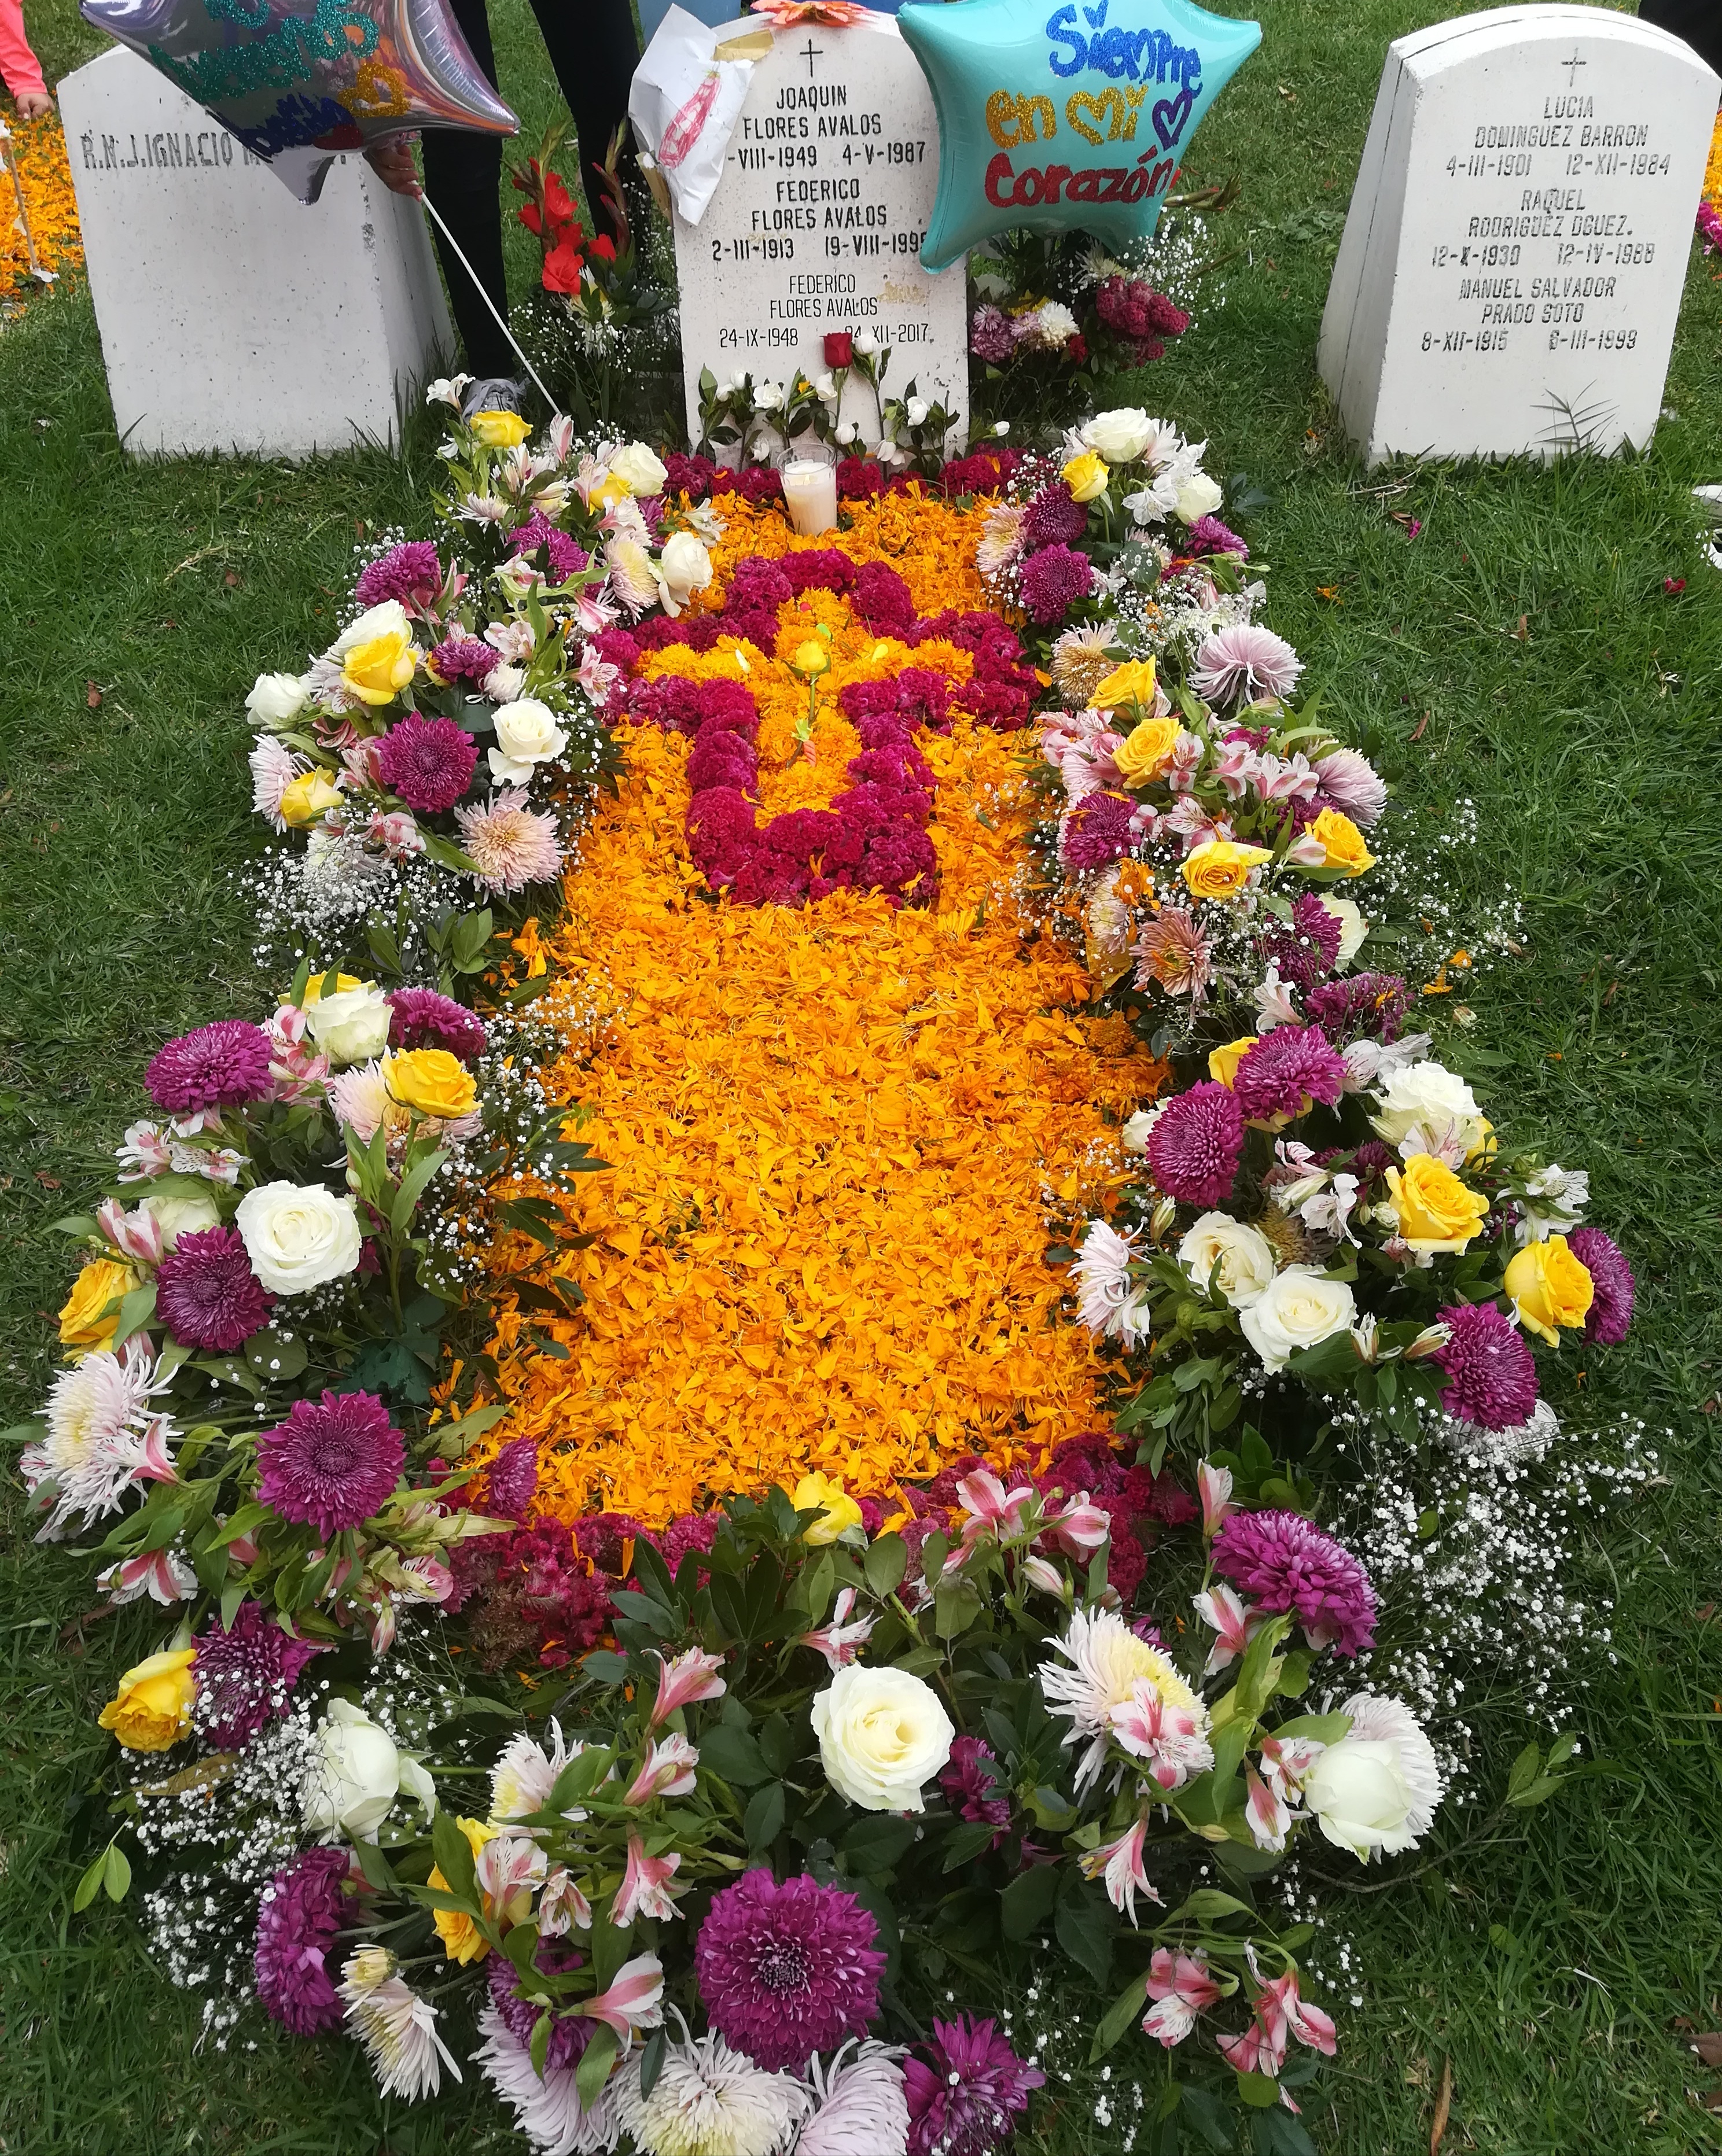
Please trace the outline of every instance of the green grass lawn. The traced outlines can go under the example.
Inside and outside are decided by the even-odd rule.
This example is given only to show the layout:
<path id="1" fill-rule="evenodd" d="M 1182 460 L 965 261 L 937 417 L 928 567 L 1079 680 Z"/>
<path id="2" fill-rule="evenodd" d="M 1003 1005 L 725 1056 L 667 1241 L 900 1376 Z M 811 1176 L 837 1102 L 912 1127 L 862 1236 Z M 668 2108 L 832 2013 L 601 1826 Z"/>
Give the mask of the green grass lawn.
<path id="1" fill-rule="evenodd" d="M 1270 613 L 1414 805 L 1474 799 L 1482 836 L 1456 871 L 1475 896 L 1511 884 L 1525 902 L 1525 953 L 1472 991 L 1493 1111 L 1593 1170 L 1594 1219 L 1616 1228 L 1640 1272 L 1642 1318 L 1632 1343 L 1582 1389 L 1599 1421 L 1626 1405 L 1660 1432 L 1665 1480 L 1609 1524 L 1590 1562 L 1613 1585 L 1617 1662 L 1601 1664 L 1581 1722 L 1613 1776 L 1576 1784 L 1518 1835 L 1396 1892 L 1333 1896 L 1326 1912 L 1365 1974 L 1363 2007 L 1344 2006 L 1332 2107 L 1310 2122 L 1323 2148 L 1366 2156 L 1426 2151 L 1444 2061 L 1454 2077 L 1446 2150 L 1663 2156 L 1722 2146 L 1680 2029 L 1722 2023 L 1722 1768 L 1715 1445 L 1722 1116 L 1707 1089 L 1722 1075 L 1722 829 L 1714 774 L 1722 741 L 1722 578 L 1701 561 L 1689 487 L 1722 477 L 1722 279 L 1694 256 L 1662 429 L 1643 459 L 1494 470 L 1365 475 L 1347 454 L 1313 370 L 1320 306 L 1386 40 L 1458 9 L 1413 0 L 1260 0 L 1266 41 L 1207 123 L 1195 161 L 1205 176 L 1241 175 L 1226 302 L 1125 394 L 1210 437 L 1211 470 L 1246 474 L 1272 497 L 1250 528 L 1272 570 Z M 256 993 L 243 873 L 253 854 L 242 697 L 254 675 L 326 643 L 362 530 L 429 527 L 426 458 L 361 454 L 311 465 L 127 465 L 116 444 L 88 295 L 69 287 L 38 301 L 0 339 L 0 621 L 7 625 L 0 677 L 0 1315 L 6 1423 L 36 1404 L 63 1268 L 44 1224 L 81 1200 L 137 1100 L 144 1057 L 164 1034 L 243 1007 Z M 68 1837 L 107 1748 L 93 1717 L 146 1621 L 98 1620 L 84 1566 L 29 1544 L 8 1490 L 0 1652 L 0 2150 L 146 2156 L 185 2152 L 520 2148 L 482 2094 L 384 2118 L 356 2048 L 298 2046 L 259 2027 L 225 2053 L 196 2050 L 196 2006 L 157 1982 L 128 1917 L 102 1909 L 71 1919 Z M 496 0 L 505 85 L 534 136 L 556 105 L 524 0 Z M 65 0 L 30 9 L 50 82 L 98 46 Z M 1117 2148 L 1096 2128 L 1048 2146 Z"/>

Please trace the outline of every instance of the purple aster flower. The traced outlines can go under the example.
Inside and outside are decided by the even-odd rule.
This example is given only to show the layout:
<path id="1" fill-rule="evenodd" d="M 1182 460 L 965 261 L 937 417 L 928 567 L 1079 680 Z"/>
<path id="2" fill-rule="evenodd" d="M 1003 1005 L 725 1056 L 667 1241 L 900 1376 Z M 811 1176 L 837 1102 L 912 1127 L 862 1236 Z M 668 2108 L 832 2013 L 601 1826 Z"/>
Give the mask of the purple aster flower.
<path id="1" fill-rule="evenodd" d="M 220 1225 L 180 1235 L 174 1249 L 162 1258 L 157 1276 L 157 1313 L 176 1342 L 208 1352 L 230 1353 L 264 1325 L 275 1299 L 255 1278 L 239 1232 Z"/>
<path id="2" fill-rule="evenodd" d="M 542 2008 L 524 1994 L 520 1974 L 513 1964 L 501 1956 L 491 1956 L 486 1975 L 491 2005 L 520 2046 L 527 2049 Z M 583 2054 L 595 2025 L 586 2017 L 553 2017 L 546 2061 L 546 2072 L 574 2065 Z M 537 1968 L 547 1974 L 564 1974 L 582 1965 L 584 1958 L 578 1951 L 559 1946 L 551 1939 L 541 1939 L 533 1955 Z"/>
<path id="3" fill-rule="evenodd" d="M 537 1491 L 539 1472 L 538 1450 L 536 1440 L 523 1436 L 502 1447 L 489 1465 L 489 1490 L 491 1511 L 497 1515 L 523 1521 Z"/>
<path id="4" fill-rule="evenodd" d="M 970 351 L 988 364 L 1001 365 L 1013 356 L 1016 341 L 1010 319 L 995 305 L 984 304 L 976 309 L 970 323 Z"/>
<path id="5" fill-rule="evenodd" d="M 320 1402 L 298 1400 L 284 1422 L 260 1436 L 260 1498 L 285 1520 L 313 1525 L 326 1539 L 372 1517 L 393 1493 L 404 1463 L 404 1442 L 381 1399 L 366 1391 L 339 1394 L 326 1389 Z"/>
<path id="6" fill-rule="evenodd" d="M 475 740 L 450 718 L 427 719 L 414 711 L 394 726 L 383 737 L 378 749 L 378 767 L 384 786 L 409 808 L 420 813 L 439 813 L 452 808 L 462 797 L 470 782 L 479 754 Z"/>
<path id="7" fill-rule="evenodd" d="M 1209 515 L 1198 518 L 1190 527 L 1188 547 L 1191 556 L 1204 557 L 1218 553 L 1233 554 L 1241 558 L 1247 558 L 1249 549 L 1247 542 L 1227 527 L 1216 516 Z"/>
<path id="8" fill-rule="evenodd" d="M 257 1994 L 269 2014 L 293 2034 L 306 2037 L 340 2026 L 344 2010 L 326 1964 L 346 1921 L 347 1904 L 341 1888 L 348 1871 L 349 1856 L 344 1847 L 308 1849 L 274 1875 L 260 1902 L 254 1957 Z"/>
<path id="9" fill-rule="evenodd" d="M 879 2011 L 878 1990 L 887 1956 L 876 1948 L 876 1921 L 854 1896 L 802 1874 L 779 1884 L 768 1870 L 756 1869 L 716 1895 L 696 1943 L 696 1971 L 709 2020 L 724 2039 L 768 2071 L 803 2068 L 814 2052 L 832 2049 L 848 2036 L 861 2037 Z"/>
<path id="10" fill-rule="evenodd" d="M 393 991 L 387 998 L 391 1007 L 389 1045 L 396 1050 L 441 1049 L 470 1064 L 484 1053 L 487 1038 L 483 1023 L 474 1013 L 447 997 L 433 991 L 409 988 Z"/>
<path id="11" fill-rule="evenodd" d="M 479 687 L 502 661 L 497 651 L 485 640 L 462 634 L 453 636 L 434 648 L 429 655 L 429 663 L 435 674 L 448 684 L 466 680 Z"/>
<path id="12" fill-rule="evenodd" d="M 290 1637 L 253 1600 L 240 1604 L 230 1629 L 224 1630 L 218 1620 L 193 1640 L 197 1695 L 193 1712 L 199 1730 L 213 1747 L 227 1752 L 244 1748 L 271 1719 L 285 1716 L 294 1686 L 306 1666 L 322 1648 Z"/>
<path id="13" fill-rule="evenodd" d="M 1212 706 L 1251 702 L 1266 696 L 1287 697 L 1295 685 L 1303 664 L 1290 644 L 1260 624 L 1240 622 L 1214 631 L 1203 641 L 1189 680 L 1195 692 Z"/>
<path id="14" fill-rule="evenodd" d="M 441 591 L 443 578 L 434 542 L 426 541 L 404 542 L 374 561 L 360 573 L 354 593 L 360 608 L 368 608 L 389 600 L 426 605 Z"/>
<path id="15" fill-rule="evenodd" d="M 1022 539 L 1028 548 L 1040 548 L 1052 545 L 1074 543 L 1087 529 L 1088 512 L 1085 505 L 1077 502 L 1067 483 L 1060 478 L 1042 490 L 1029 504 L 1022 528 Z"/>
<path id="16" fill-rule="evenodd" d="M 1315 766 L 1320 801 L 1332 803 L 1364 827 L 1375 824 L 1385 808 L 1389 790 L 1366 757 L 1355 750 L 1342 747 L 1332 751 Z"/>
<path id="17" fill-rule="evenodd" d="M 270 1049 L 268 1036 L 261 1028 L 244 1020 L 220 1020 L 166 1042 L 146 1066 L 146 1084 L 157 1106 L 173 1115 L 186 1115 L 259 1101 L 269 1095 Z"/>
<path id="18" fill-rule="evenodd" d="M 1149 1137 L 1147 1158 L 1154 1179 L 1164 1192 L 1176 1199 L 1207 1207 L 1221 1204 L 1231 1194 L 1243 1144 L 1243 1116 L 1232 1091 L 1219 1083 L 1205 1080 L 1170 1101 L 1158 1116 Z"/>
<path id="19" fill-rule="evenodd" d="M 1093 583 L 1093 571 L 1087 556 L 1062 544 L 1046 547 L 1027 559 L 1020 573 L 1024 608 L 1037 624 L 1046 626 L 1062 619 L 1071 607 L 1090 594 Z"/>
<path id="20" fill-rule="evenodd" d="M 1010 1823 L 1009 1799 L 999 1794 L 1000 1782 L 988 1769 L 988 1763 L 996 1763 L 996 1755 L 983 1741 L 960 1735 L 953 1743 L 948 1763 L 938 1779 L 952 1809 L 968 1822 L 985 1822 L 1001 1829 Z"/>
<path id="21" fill-rule="evenodd" d="M 1365 1035 L 1389 1044 L 1398 1039 L 1411 1004 L 1411 993 L 1404 979 L 1387 973 L 1365 972 L 1345 979 L 1327 983 L 1310 990 L 1306 1005 L 1310 1017 L 1340 1047 Z"/>
<path id="22" fill-rule="evenodd" d="M 1517 1428 L 1529 1418 L 1540 1395 L 1534 1362 L 1530 1348 L 1513 1320 L 1492 1302 L 1445 1308 L 1439 1312 L 1440 1321 L 1451 1329 L 1451 1337 L 1432 1358 L 1447 1375 L 1441 1404 L 1447 1414 L 1493 1431 Z"/>
<path id="23" fill-rule="evenodd" d="M 1060 840 L 1060 853 L 1066 866 L 1079 872 L 1102 867 L 1129 854 L 1133 842 L 1133 819 L 1136 805 L 1126 798 L 1096 792 L 1085 797 L 1065 818 Z"/>
<path id="24" fill-rule="evenodd" d="M 1585 1330 L 1586 1340 L 1607 1347 L 1620 1344 L 1627 1337 L 1634 1312 L 1637 1285 L 1630 1264 L 1614 1240 L 1601 1229 L 1584 1226 L 1569 1235 L 1568 1247 L 1591 1276 L 1594 1294 Z"/>
<path id="25" fill-rule="evenodd" d="M 1378 1603 L 1365 1571 L 1354 1557 L 1299 1514 L 1285 1511 L 1236 1511 L 1228 1515 L 1213 1546 L 1213 1563 L 1219 1572 L 1255 1598 L 1258 1606 L 1268 1614 L 1295 1614 L 1313 1648 L 1334 1645 L 1340 1654 L 1349 1657 L 1373 1645 Z"/>
<path id="26" fill-rule="evenodd" d="M 1334 1106 L 1343 1092 L 1347 1067 L 1318 1028 L 1288 1023 L 1274 1027 L 1241 1058 L 1234 1075 L 1232 1090 L 1241 1111 L 1246 1120 L 1261 1122 L 1304 1113 L 1312 1100 Z"/>
<path id="27" fill-rule="evenodd" d="M 991 2020 L 974 2020 L 964 2015 L 948 2023 L 934 2020 L 933 2041 L 918 2046 L 904 2061 L 903 2069 L 911 2118 L 907 2156 L 990 2156 L 1012 2133 L 1033 2090 L 1044 2085 L 1045 2075 L 1020 2059 Z"/>

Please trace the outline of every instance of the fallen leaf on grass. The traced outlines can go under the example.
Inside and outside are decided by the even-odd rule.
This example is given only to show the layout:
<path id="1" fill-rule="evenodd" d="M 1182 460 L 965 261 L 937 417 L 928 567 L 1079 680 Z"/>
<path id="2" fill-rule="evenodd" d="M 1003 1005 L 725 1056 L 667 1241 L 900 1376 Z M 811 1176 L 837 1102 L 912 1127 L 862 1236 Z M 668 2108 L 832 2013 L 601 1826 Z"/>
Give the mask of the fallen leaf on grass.
<path id="1" fill-rule="evenodd" d="M 1695 2034 L 1690 2038 L 1690 2048 L 1704 2064 L 1713 2068 L 1722 2067 L 1722 2032 L 1711 2031 Z"/>
<path id="2" fill-rule="evenodd" d="M 1529 641 L 1528 616 L 1522 614 L 1519 617 L 1515 628 L 1509 633 L 1518 640 Z"/>
<path id="3" fill-rule="evenodd" d="M 52 1190 L 59 1190 L 62 1186 L 60 1179 L 51 1175 L 45 1171 L 39 1170 L 35 1172 L 35 1178 L 43 1188 Z"/>
<path id="4" fill-rule="evenodd" d="M 1421 738 L 1428 727 L 1431 714 L 1426 711 L 1422 713 L 1409 738 L 1411 742 L 1414 743 Z"/>
<path id="5" fill-rule="evenodd" d="M 1430 2142 L 1430 2156 L 1438 2156 L 1449 2120 L 1453 2084 L 1452 2065 L 1449 2057 L 1443 2061 L 1441 2080 L 1432 2122 Z"/>
<path id="6" fill-rule="evenodd" d="M 86 706 L 93 710 L 98 708 L 103 701 L 102 693 L 95 682 L 92 680 L 86 681 Z"/>

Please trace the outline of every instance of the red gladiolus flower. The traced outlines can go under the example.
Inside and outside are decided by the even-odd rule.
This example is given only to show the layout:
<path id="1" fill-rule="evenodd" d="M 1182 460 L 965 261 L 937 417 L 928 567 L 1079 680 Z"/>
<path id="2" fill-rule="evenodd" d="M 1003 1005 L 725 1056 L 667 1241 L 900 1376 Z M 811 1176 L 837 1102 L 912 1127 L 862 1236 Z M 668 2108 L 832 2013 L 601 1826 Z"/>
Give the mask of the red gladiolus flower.
<path id="1" fill-rule="evenodd" d="M 823 341 L 825 362 L 829 368 L 847 367 L 853 363 L 854 351 L 852 333 L 846 331 L 825 333 Z"/>
<path id="2" fill-rule="evenodd" d="M 542 272 L 542 285 L 546 290 L 564 294 L 575 294 L 579 290 L 584 259 L 574 244 L 573 234 L 565 234 L 546 257 Z"/>
<path id="3" fill-rule="evenodd" d="M 537 203 L 529 203 L 520 208 L 517 213 L 519 220 L 525 228 L 535 236 L 542 236 L 542 221 Z"/>
<path id="4" fill-rule="evenodd" d="M 575 214 L 573 203 L 567 187 L 561 176 L 552 171 L 545 176 L 544 198 L 547 212 L 553 225 L 560 227 L 573 221 Z"/>
<path id="5" fill-rule="evenodd" d="M 589 251 L 595 256 L 607 262 L 612 263 L 615 260 L 616 252 L 614 243 L 608 235 L 600 234 L 594 238 L 590 243 Z"/>

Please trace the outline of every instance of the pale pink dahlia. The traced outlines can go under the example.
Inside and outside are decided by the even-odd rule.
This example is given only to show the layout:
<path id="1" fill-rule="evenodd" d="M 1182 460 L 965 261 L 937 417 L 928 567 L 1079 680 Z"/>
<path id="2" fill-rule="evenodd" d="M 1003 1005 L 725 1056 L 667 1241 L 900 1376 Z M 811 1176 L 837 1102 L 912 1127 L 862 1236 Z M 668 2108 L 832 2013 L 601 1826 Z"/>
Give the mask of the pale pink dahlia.
<path id="1" fill-rule="evenodd" d="M 275 737 L 266 734 L 257 737 L 248 760 L 253 780 L 254 811 L 265 817 L 275 831 L 285 834 L 287 827 L 280 811 L 286 788 L 309 767 L 308 759 L 294 753 Z"/>
<path id="2" fill-rule="evenodd" d="M 716 1895 L 696 1943 L 696 1970 L 709 2020 L 723 2038 L 767 2070 L 802 2069 L 814 2052 L 830 2050 L 849 2036 L 861 2036 L 879 2011 L 878 1990 L 887 1956 L 876 1948 L 876 1920 L 853 1896 L 802 1874 L 779 1884 L 768 1870 L 756 1869 Z"/>
<path id="3" fill-rule="evenodd" d="M 508 788 L 494 794 L 489 803 L 457 810 L 463 846 L 479 870 L 481 880 L 491 888 L 509 893 L 555 877 L 562 868 L 563 855 L 553 817 L 531 810 L 525 805 L 528 797 L 524 789 Z"/>

